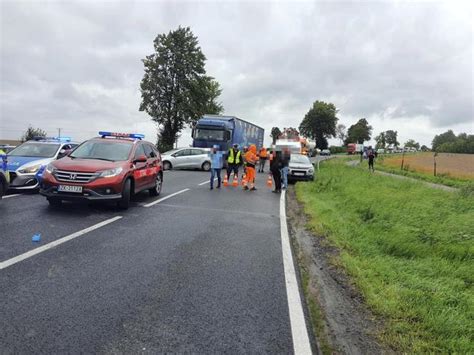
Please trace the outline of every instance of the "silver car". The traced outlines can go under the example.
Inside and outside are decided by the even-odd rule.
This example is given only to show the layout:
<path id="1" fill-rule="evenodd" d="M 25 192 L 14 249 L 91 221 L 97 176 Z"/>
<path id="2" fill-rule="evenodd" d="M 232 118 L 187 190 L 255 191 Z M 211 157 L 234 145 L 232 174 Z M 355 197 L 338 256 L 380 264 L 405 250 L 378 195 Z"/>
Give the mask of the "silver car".
<path id="1" fill-rule="evenodd" d="M 314 180 L 314 167 L 309 159 L 306 155 L 296 154 L 291 154 L 289 165 L 288 179 L 289 181 L 310 180 Z"/>
<path id="2" fill-rule="evenodd" d="M 209 171 L 211 167 L 210 159 L 209 156 L 210 150 L 205 148 L 179 148 L 161 154 L 162 158 L 164 170 L 177 169 L 201 169 L 205 171 Z"/>

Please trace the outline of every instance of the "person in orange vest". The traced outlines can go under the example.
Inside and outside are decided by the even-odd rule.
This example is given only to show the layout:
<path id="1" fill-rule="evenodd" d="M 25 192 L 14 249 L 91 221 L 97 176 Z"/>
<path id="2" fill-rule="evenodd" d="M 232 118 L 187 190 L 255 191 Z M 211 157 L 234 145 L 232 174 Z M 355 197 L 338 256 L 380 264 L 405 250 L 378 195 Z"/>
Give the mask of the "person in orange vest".
<path id="1" fill-rule="evenodd" d="M 258 171 L 259 173 L 263 173 L 267 158 L 268 158 L 268 153 L 266 148 L 264 147 L 262 147 L 259 152 L 258 157 L 259 155 L 259 166 Z"/>
<path id="2" fill-rule="evenodd" d="M 258 159 L 256 146 L 253 143 L 249 148 L 247 152 L 244 156 L 246 164 L 246 172 L 248 184 L 244 185 L 244 190 L 250 190 L 254 191 L 257 189 L 255 188 L 256 164 Z M 249 187 L 248 185 L 250 185 L 250 189 Z"/>

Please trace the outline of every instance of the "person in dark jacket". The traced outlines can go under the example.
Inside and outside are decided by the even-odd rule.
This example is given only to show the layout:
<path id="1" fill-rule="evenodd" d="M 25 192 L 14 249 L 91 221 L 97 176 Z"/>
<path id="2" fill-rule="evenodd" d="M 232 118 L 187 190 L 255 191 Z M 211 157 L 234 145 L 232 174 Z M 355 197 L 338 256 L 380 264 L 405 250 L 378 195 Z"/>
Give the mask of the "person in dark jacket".
<path id="1" fill-rule="evenodd" d="M 281 193 L 281 176 L 282 160 L 282 156 L 281 151 L 277 151 L 273 148 L 270 159 L 270 170 L 272 174 L 274 181 L 275 185 L 275 189 L 271 192 L 277 193 Z"/>

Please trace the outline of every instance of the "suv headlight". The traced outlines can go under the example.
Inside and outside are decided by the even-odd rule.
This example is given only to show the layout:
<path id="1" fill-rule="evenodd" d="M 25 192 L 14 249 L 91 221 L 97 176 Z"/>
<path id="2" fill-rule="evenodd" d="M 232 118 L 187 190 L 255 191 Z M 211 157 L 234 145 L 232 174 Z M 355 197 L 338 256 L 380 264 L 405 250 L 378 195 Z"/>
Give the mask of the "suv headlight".
<path id="1" fill-rule="evenodd" d="M 105 178 L 112 177 L 119 175 L 123 170 L 122 166 L 117 168 L 100 171 L 98 176 L 101 177 Z"/>
<path id="2" fill-rule="evenodd" d="M 314 168 L 310 168 L 308 171 L 309 174 L 313 174 L 314 172 Z"/>
<path id="3" fill-rule="evenodd" d="M 50 163 L 46 166 L 45 171 L 51 174 L 53 174 L 54 173 L 56 169 L 54 165 L 51 163 Z"/>
<path id="4" fill-rule="evenodd" d="M 23 169 L 17 170 L 22 174 L 32 174 L 36 173 L 40 169 L 42 165 L 41 164 L 36 164 L 38 165 L 31 166 Z"/>

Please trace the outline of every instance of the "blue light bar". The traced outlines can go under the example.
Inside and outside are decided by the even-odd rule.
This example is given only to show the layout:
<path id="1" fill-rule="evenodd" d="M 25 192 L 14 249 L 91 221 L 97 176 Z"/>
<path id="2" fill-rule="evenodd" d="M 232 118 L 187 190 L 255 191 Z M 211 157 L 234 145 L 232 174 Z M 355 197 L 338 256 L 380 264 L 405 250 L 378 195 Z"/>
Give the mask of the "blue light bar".
<path id="1" fill-rule="evenodd" d="M 71 137 L 48 137 L 37 136 L 33 137 L 33 140 L 38 141 L 48 141 L 65 142 L 69 142 L 71 141 Z"/>
<path id="2" fill-rule="evenodd" d="M 124 138 L 142 139 L 145 138 L 145 135 L 143 134 L 129 133 L 119 133 L 113 132 L 99 131 L 99 135 L 103 138 L 107 137 Z"/>

